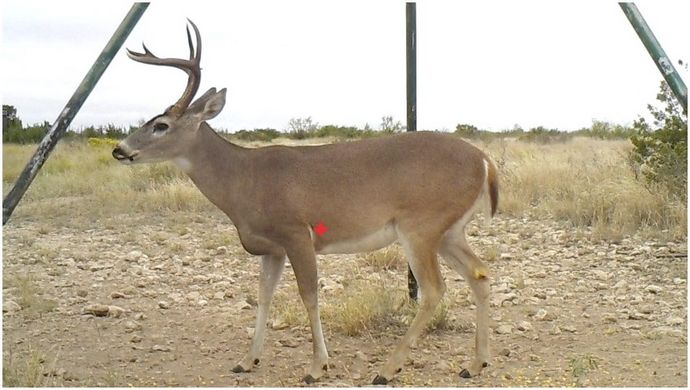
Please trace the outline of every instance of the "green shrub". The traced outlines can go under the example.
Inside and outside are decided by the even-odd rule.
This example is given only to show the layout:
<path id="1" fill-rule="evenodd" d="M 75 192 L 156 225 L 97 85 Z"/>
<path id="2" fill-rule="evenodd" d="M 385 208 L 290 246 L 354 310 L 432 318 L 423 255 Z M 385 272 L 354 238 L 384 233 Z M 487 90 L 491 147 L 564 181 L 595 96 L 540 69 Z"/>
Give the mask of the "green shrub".
<path id="1" fill-rule="evenodd" d="M 520 141 L 544 144 L 556 143 L 560 143 L 568 141 L 572 139 L 572 135 L 566 132 L 563 132 L 556 129 L 547 129 L 541 126 L 531 129 L 527 132 L 522 135 L 518 138 Z"/>
<path id="2" fill-rule="evenodd" d="M 246 141 L 252 141 L 271 142 L 272 140 L 281 136 L 281 134 L 278 130 L 267 128 L 265 129 L 243 130 L 238 131 L 231 135 L 232 138 L 241 140 Z"/>
<path id="3" fill-rule="evenodd" d="M 646 120 L 642 117 L 635 121 L 633 126 L 635 133 L 631 138 L 634 147 L 630 155 L 630 161 L 637 177 L 641 177 L 649 186 L 654 187 L 660 186 L 667 189 L 670 195 L 683 199 L 687 199 L 687 116 L 683 114 L 682 108 L 673 95 L 666 82 L 662 82 L 656 99 L 666 106 L 660 109 L 650 104 L 647 108 L 654 119 L 653 125 L 649 125 Z"/>

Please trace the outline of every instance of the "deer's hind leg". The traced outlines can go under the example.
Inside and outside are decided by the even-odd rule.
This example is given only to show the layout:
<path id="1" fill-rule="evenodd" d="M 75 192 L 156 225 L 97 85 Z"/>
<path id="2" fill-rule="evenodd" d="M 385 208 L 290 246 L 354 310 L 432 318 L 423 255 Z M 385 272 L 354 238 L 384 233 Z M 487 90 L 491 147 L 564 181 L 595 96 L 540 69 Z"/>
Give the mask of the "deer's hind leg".
<path id="1" fill-rule="evenodd" d="M 414 234 L 406 234 L 399 229 L 399 240 L 403 247 L 411 269 L 418 282 L 421 294 L 421 298 L 418 311 L 408 330 L 374 380 L 372 384 L 386 384 L 396 373 L 400 371 L 409 353 L 411 346 L 424 330 L 432 316 L 445 291 L 445 285 L 440 270 L 436 253 L 438 240 Z"/>
<path id="2" fill-rule="evenodd" d="M 473 252 L 467 243 L 465 237 L 464 226 L 455 225 L 444 237 L 438 250 L 441 255 L 453 269 L 463 276 L 470 286 L 473 292 L 477 309 L 476 322 L 475 357 L 469 366 L 460 372 L 460 377 L 469 378 L 479 374 L 484 367 L 488 366 L 489 358 L 489 303 L 490 285 L 488 273 L 488 269 L 484 264 Z"/>

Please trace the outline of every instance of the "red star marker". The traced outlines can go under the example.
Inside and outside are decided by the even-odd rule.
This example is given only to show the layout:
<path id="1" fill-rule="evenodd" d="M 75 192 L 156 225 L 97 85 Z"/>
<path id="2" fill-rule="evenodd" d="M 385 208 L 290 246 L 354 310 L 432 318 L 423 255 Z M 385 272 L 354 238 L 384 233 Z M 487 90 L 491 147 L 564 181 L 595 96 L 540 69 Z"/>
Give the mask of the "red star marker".
<path id="1" fill-rule="evenodd" d="M 320 236 L 320 237 L 324 235 L 328 230 L 328 228 L 321 222 L 318 223 L 318 224 L 313 227 L 314 232 Z"/>

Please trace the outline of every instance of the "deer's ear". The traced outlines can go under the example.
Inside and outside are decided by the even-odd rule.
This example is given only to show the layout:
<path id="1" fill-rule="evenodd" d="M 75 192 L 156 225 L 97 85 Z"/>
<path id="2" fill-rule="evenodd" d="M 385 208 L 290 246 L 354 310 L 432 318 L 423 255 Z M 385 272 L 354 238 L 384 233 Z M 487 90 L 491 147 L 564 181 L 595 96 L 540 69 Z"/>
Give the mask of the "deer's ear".
<path id="1" fill-rule="evenodd" d="M 211 88 L 203 95 L 194 102 L 189 108 L 187 112 L 198 117 L 202 121 L 211 119 L 218 115 L 222 110 L 225 104 L 226 98 L 226 89 L 224 88 L 217 92 L 215 88 Z"/>

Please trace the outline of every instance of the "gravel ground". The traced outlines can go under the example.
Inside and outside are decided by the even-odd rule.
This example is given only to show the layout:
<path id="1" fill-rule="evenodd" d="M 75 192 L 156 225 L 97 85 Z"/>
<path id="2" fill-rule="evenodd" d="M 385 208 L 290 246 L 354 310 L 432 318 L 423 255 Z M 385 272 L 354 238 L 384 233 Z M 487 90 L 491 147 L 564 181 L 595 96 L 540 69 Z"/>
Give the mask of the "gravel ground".
<path id="1" fill-rule="evenodd" d="M 103 386 L 299 386 L 311 358 L 310 330 L 302 324 L 285 324 L 271 316 L 262 363 L 252 373 L 234 374 L 230 370 L 248 349 L 254 321 L 254 309 L 259 269 L 258 259 L 245 253 L 237 240 L 235 229 L 219 211 L 198 214 L 184 213 L 130 216 L 122 215 L 99 221 L 82 219 L 40 221 L 28 217 L 12 219 L 3 229 L 3 342 L 4 384 L 20 381 L 28 367 L 36 367 L 39 385 Z M 492 363 L 479 378 L 459 379 L 458 372 L 472 358 L 474 346 L 474 308 L 468 286 L 456 273 L 443 268 L 447 286 L 447 325 L 424 335 L 413 350 L 403 371 L 390 383 L 394 386 L 671 386 L 687 387 L 687 243 L 649 240 L 633 236 L 614 241 L 595 241 L 590 232 L 574 230 L 561 223 L 497 216 L 488 229 L 471 228 L 469 242 L 485 258 L 491 268 Z M 331 330 L 333 324 L 323 321 L 331 363 L 328 375 L 314 386 L 367 386 L 406 328 L 404 318 L 350 336 Z M 407 272 L 403 269 L 381 270 L 365 265 L 357 255 L 331 255 L 319 257 L 322 305 L 342 298 L 357 281 L 384 284 L 404 297 Z M 278 292 L 299 306 L 293 274 L 287 268 Z"/>

